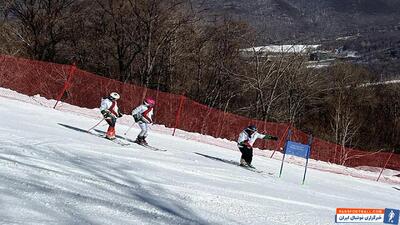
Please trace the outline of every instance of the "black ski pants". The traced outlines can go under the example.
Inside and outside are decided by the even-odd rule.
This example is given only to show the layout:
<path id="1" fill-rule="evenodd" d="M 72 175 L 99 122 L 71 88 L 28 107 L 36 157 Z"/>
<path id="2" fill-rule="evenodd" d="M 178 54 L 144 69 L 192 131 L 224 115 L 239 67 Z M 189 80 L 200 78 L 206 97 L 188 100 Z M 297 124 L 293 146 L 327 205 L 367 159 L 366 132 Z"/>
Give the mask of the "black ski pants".
<path id="1" fill-rule="evenodd" d="M 251 164 L 253 156 L 253 148 L 250 147 L 250 148 L 246 146 L 240 146 L 239 149 L 242 154 L 241 158 L 242 157 L 245 160 L 247 164 Z"/>

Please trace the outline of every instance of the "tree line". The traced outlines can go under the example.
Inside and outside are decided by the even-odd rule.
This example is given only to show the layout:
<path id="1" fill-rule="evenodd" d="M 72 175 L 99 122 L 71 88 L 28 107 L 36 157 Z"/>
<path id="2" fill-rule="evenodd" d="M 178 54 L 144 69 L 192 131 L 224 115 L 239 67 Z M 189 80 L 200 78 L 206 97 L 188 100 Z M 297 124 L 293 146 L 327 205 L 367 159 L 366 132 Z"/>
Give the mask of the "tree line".
<path id="1" fill-rule="evenodd" d="M 289 122 L 298 128 L 312 132 L 316 136 L 326 139 L 347 147 L 360 147 L 372 150 L 390 150 L 400 145 L 400 85 L 364 87 L 358 85 L 375 80 L 376 76 L 362 66 L 337 61 L 333 66 L 321 68 L 310 67 L 307 55 L 298 53 L 286 54 L 271 53 L 267 55 L 254 51 L 244 56 L 242 49 L 253 47 L 267 38 L 245 22 L 220 15 L 210 15 L 202 12 L 202 8 L 192 4 L 190 0 L 6 0 L 0 3 L 1 20 L 0 25 L 0 53 L 45 61 L 68 64 L 75 62 L 81 69 L 124 82 L 137 84 L 162 91 L 185 95 L 201 103 L 226 111 L 266 121 Z M 275 36 L 274 30 L 270 30 L 271 38 Z"/>

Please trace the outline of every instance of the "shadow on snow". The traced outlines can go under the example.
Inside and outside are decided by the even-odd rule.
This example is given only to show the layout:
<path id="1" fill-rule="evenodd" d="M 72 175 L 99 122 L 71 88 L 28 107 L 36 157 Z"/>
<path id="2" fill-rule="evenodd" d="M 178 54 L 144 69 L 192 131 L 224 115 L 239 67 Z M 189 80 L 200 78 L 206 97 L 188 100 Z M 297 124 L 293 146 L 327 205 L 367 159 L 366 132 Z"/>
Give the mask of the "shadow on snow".
<path id="1" fill-rule="evenodd" d="M 100 157 L 94 157 L 83 152 L 69 151 L 68 146 L 53 146 L 49 144 L 41 146 L 30 146 L 24 141 L 26 148 L 8 149 L 0 153 L 0 161 L 7 162 L 8 167 L 16 172 L 13 178 L 0 173 L 0 183 L 7 185 L 0 193 L 0 198 L 6 196 L 21 199 L 21 210 L 27 212 L 35 212 L 43 215 L 43 219 L 48 217 L 49 223 L 56 222 L 63 224 L 100 224 L 105 223 L 120 224 L 135 223 L 132 218 L 138 219 L 141 223 L 152 224 L 156 223 L 165 224 L 182 224 L 203 225 L 215 223 L 202 218 L 198 215 L 185 204 L 186 198 L 176 193 L 167 190 L 161 187 L 158 180 L 135 172 L 135 164 L 124 164 L 120 162 L 119 155 L 115 158 L 104 155 Z M 127 216 L 109 218 L 100 209 L 97 216 L 89 217 L 87 212 L 98 208 L 104 210 L 112 210 Z M 58 123 L 62 126 L 77 131 L 87 133 L 87 130 L 64 124 Z M 35 155 L 18 155 L 19 151 L 24 154 L 27 150 L 33 151 Z M 4 215 L 3 221 L 8 220 L 8 215 Z M 7 207 L 0 202 L 0 208 Z M 18 146 L 17 140 L 13 143 Z M 40 221 L 45 222 L 46 218 Z"/>
<path id="2" fill-rule="evenodd" d="M 236 161 L 224 159 L 208 155 L 196 152 L 194 152 L 195 154 L 208 158 L 213 160 L 218 161 L 229 164 L 238 166 L 240 164 L 236 162 Z"/>

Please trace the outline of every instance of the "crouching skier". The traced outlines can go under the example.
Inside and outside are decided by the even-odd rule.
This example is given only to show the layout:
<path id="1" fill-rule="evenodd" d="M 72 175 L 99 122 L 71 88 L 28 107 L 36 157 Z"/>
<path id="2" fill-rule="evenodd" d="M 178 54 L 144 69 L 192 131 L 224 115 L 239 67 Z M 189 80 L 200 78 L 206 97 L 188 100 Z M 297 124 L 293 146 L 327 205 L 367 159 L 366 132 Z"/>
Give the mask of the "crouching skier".
<path id="1" fill-rule="evenodd" d="M 278 140 L 278 138 L 274 136 L 266 134 L 261 134 L 257 132 L 257 129 L 255 125 L 251 125 L 246 128 L 239 134 L 238 143 L 238 147 L 240 151 L 242 154 L 240 161 L 240 166 L 255 168 L 251 163 L 252 162 L 253 152 L 253 145 L 257 138 L 258 139 L 263 139 Z"/>
<path id="2" fill-rule="evenodd" d="M 147 145 L 146 139 L 148 131 L 148 125 L 153 123 L 152 118 L 153 112 L 153 108 L 155 104 L 155 100 L 151 97 L 147 97 L 141 105 L 137 107 L 132 111 L 132 115 L 135 121 L 136 122 L 137 122 L 141 129 L 141 132 L 139 133 L 135 142 L 139 144 L 146 145 Z"/>
<path id="3" fill-rule="evenodd" d="M 115 127 L 117 118 L 123 117 L 117 105 L 117 101 L 120 97 L 119 93 L 113 92 L 108 96 L 107 97 L 103 97 L 101 103 L 100 110 L 104 118 L 108 124 L 109 125 L 108 129 L 106 133 L 106 138 L 111 140 L 115 139 Z"/>

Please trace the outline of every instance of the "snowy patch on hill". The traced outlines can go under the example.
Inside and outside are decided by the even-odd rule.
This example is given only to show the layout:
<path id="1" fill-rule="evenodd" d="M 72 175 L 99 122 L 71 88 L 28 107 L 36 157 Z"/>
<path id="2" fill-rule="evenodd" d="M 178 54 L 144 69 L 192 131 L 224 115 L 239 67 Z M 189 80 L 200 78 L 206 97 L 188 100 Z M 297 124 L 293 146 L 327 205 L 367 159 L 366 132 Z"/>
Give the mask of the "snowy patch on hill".
<path id="1" fill-rule="evenodd" d="M 262 53 L 260 52 L 267 53 L 306 53 L 316 49 L 321 45 L 270 45 L 266 46 L 260 46 L 243 49 L 240 51 L 245 52 L 253 52 Z"/>

